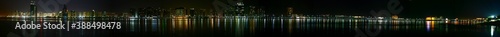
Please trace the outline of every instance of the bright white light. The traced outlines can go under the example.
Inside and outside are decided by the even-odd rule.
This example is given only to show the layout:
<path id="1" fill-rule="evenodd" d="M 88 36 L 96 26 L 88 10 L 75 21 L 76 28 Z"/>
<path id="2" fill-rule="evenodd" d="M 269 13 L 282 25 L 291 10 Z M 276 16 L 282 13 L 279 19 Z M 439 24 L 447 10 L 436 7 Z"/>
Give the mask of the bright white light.
<path id="1" fill-rule="evenodd" d="M 238 2 L 237 4 L 238 6 L 242 6 L 245 5 L 241 2 Z"/>
<path id="2" fill-rule="evenodd" d="M 137 20 L 135 19 L 128 19 L 131 20 Z"/>
<path id="3" fill-rule="evenodd" d="M 379 19 L 385 19 L 382 17 L 376 17 Z"/>
<path id="4" fill-rule="evenodd" d="M 448 21 L 450 19 L 447 18 L 444 20 Z"/>
<path id="5" fill-rule="evenodd" d="M 428 33 L 430 30 L 431 21 L 426 21 L 426 26 Z"/>
<path id="6" fill-rule="evenodd" d="M 79 17 L 82 18 L 84 17 L 80 15 Z"/>
<path id="7" fill-rule="evenodd" d="M 445 21 L 445 23 L 449 23 L 449 21 Z"/>
<path id="8" fill-rule="evenodd" d="M 20 17 L 25 18 L 27 16 L 22 16 Z"/>
<path id="9" fill-rule="evenodd" d="M 488 17 L 490 18 L 496 18 L 496 16 L 495 15 L 491 15 L 491 16 Z"/>
<path id="10" fill-rule="evenodd" d="M 494 31 L 496 26 L 491 26 L 491 30 L 490 35 L 493 36 L 494 35 Z"/>

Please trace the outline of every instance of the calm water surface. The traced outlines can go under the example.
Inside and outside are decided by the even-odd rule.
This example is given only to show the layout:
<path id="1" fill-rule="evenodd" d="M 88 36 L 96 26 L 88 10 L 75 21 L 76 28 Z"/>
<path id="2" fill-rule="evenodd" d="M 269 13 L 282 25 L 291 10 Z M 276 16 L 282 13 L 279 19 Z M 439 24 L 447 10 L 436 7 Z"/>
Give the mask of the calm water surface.
<path id="1" fill-rule="evenodd" d="M 179 37 L 268 37 L 272 36 L 277 37 L 321 37 L 325 36 L 332 37 L 410 37 L 414 36 L 431 37 L 441 36 L 448 37 L 496 37 L 498 32 L 497 26 L 484 25 L 470 24 L 462 24 L 461 22 L 443 21 L 436 21 L 414 20 L 381 20 L 359 19 L 338 19 L 316 18 L 303 19 L 283 18 L 179 18 L 175 19 L 171 18 L 110 18 L 98 18 L 102 20 L 96 20 L 96 18 L 77 19 L 73 19 L 63 20 L 56 18 L 42 18 L 44 19 L 37 22 L 43 21 L 48 22 L 59 23 L 55 21 L 65 21 L 72 22 L 85 21 L 90 22 L 94 21 L 103 22 L 111 21 L 118 22 L 122 22 L 122 29 L 104 30 L 97 30 L 93 29 L 83 30 L 79 30 L 73 29 L 69 31 L 61 30 L 30 30 L 32 31 L 36 31 L 37 35 L 42 37 L 52 36 L 75 37 L 116 37 L 139 36 L 156 36 Z M 14 19 L 9 17 L 10 20 L 3 20 L 3 23 L 12 24 L 12 25 L 4 25 L 7 26 L 12 26 L 9 32 L 2 32 L 7 34 L 11 32 L 16 33 L 22 33 L 21 30 L 13 30 L 15 22 L 20 22 L 19 18 Z"/>

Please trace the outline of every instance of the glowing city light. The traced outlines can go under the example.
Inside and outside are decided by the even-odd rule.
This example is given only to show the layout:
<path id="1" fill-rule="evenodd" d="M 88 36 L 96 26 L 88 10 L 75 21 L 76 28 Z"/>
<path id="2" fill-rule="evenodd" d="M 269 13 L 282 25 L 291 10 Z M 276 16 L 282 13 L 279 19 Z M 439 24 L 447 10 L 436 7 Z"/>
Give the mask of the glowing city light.
<path id="1" fill-rule="evenodd" d="M 379 19 L 385 19 L 382 17 L 376 17 Z"/>
<path id="2" fill-rule="evenodd" d="M 402 16 L 398 16 L 399 10 L 394 11 L 392 7 L 387 11 L 382 10 L 380 14 L 385 16 L 374 16 L 378 13 L 372 13 L 372 16 L 366 15 L 349 15 L 351 14 L 343 15 L 333 15 L 328 13 L 335 13 L 335 11 L 331 12 L 319 10 L 320 11 L 311 10 L 307 7 L 298 6 L 295 10 L 293 7 L 288 7 L 288 14 L 284 13 L 280 14 L 281 9 L 276 11 L 270 8 L 275 8 L 263 6 L 265 10 L 273 10 L 267 12 L 271 14 L 264 13 L 267 11 L 259 11 L 259 5 L 255 11 L 252 2 L 246 2 L 250 4 L 245 5 L 245 3 L 241 2 L 227 2 L 232 4 L 216 5 L 219 4 L 214 2 L 215 6 L 223 8 L 219 10 L 207 10 L 199 8 L 191 8 L 192 6 L 185 5 L 187 7 L 165 9 L 161 8 L 155 8 L 151 9 L 145 8 L 131 8 L 130 12 L 119 10 L 115 10 L 118 12 L 110 12 L 106 13 L 103 9 L 90 10 L 82 12 L 78 12 L 72 11 L 68 12 L 68 10 L 47 12 L 40 11 L 39 13 L 31 11 L 29 12 L 19 12 L 15 14 L 6 17 L 13 17 L 15 21 L 19 19 L 16 18 L 23 18 L 19 20 L 26 21 L 33 21 L 37 22 L 52 21 L 66 21 L 70 22 L 77 21 L 115 21 L 124 22 L 129 24 L 122 25 L 128 28 L 130 28 L 132 32 L 137 33 L 148 32 L 146 35 L 150 33 L 155 34 L 157 30 L 161 34 L 167 33 L 168 34 L 178 34 L 182 36 L 189 35 L 198 35 L 198 33 L 216 33 L 221 32 L 221 34 L 230 34 L 237 33 L 235 37 L 243 35 L 239 33 L 243 33 L 245 37 L 249 33 L 251 37 L 254 33 L 263 34 L 258 32 L 276 32 L 291 35 L 301 35 L 301 33 L 305 33 L 316 32 L 310 34 L 314 34 L 318 31 L 327 31 L 333 33 L 345 31 L 354 32 L 363 31 L 359 34 L 366 34 L 370 36 L 370 31 L 377 31 L 373 28 L 378 26 L 378 30 L 387 31 L 397 31 L 414 32 L 408 30 L 422 31 L 426 31 L 431 35 L 430 33 L 441 32 L 445 32 L 442 30 L 446 30 L 446 35 L 450 30 L 451 32 L 461 30 L 454 25 L 468 25 L 474 23 L 482 23 L 492 21 L 499 21 L 500 19 L 496 19 L 498 15 L 485 16 L 474 19 L 467 19 L 469 18 L 460 19 L 453 17 L 446 17 L 448 16 L 452 16 L 454 15 L 436 16 L 423 16 L 405 17 L 409 15 Z M 478 28 L 486 28 L 486 29 L 474 30 L 470 28 L 463 29 L 469 31 L 480 31 L 483 36 L 487 36 L 487 26 L 490 25 L 485 25 L 479 24 Z M 490 26 L 490 36 L 494 36 L 494 33 L 496 26 Z M 320 15 L 314 15 L 320 13 L 313 13 L 315 12 L 324 12 Z M 311 14 L 301 14 L 307 12 L 311 11 Z M 357 30 L 353 28 L 359 28 L 367 30 Z M 288 33 L 282 32 L 287 30 L 286 27 L 288 27 Z M 391 16 L 386 16 L 385 12 L 390 12 L 386 15 L 393 15 Z M 85 9 L 77 9 L 76 11 L 83 10 Z M 251 7 L 244 8 L 249 5 Z M 294 9 L 297 13 L 293 13 Z M 154 32 L 149 32 L 150 29 Z M 365 11 L 358 11 L 361 12 L 367 12 Z M 321 6 L 316 8 L 322 8 Z M 276 30 L 282 30 L 280 32 Z M 203 31 L 201 32 L 195 32 L 197 31 Z M 111 30 L 114 31 L 119 31 L 117 30 Z M 88 33 L 86 32 L 80 32 L 83 33 Z M 441 24 L 446 23 L 443 25 Z"/>
<path id="3" fill-rule="evenodd" d="M 496 18 L 496 15 L 492 15 L 487 18 Z"/>
<path id="4" fill-rule="evenodd" d="M 491 29 L 490 35 L 493 36 L 494 35 L 494 31 L 496 26 L 491 26 L 490 30 Z"/>

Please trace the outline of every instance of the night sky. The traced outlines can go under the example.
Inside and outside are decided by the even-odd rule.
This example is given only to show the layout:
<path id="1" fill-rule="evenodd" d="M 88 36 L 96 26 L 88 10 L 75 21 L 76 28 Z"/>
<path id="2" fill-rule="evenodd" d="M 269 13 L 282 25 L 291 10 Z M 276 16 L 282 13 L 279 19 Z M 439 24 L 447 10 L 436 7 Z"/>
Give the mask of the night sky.
<path id="1" fill-rule="evenodd" d="M 264 8 L 268 13 L 265 14 L 278 14 L 285 13 L 287 7 L 294 7 L 296 13 L 307 14 L 330 14 L 353 15 L 358 15 L 371 16 L 370 10 L 382 10 L 387 9 L 387 4 L 389 0 L 244 0 L 245 5 L 252 5 Z M 404 8 L 402 12 L 398 14 L 402 17 L 417 18 L 428 16 L 440 16 L 454 18 L 452 17 L 465 18 L 485 17 L 491 15 L 499 15 L 500 9 L 500 0 L 399 0 Z M 120 12 L 127 12 L 131 8 L 159 7 L 162 8 L 172 8 L 183 7 L 194 8 L 209 9 L 213 9 L 212 3 L 215 0 L 69 0 L 67 4 L 69 10 L 82 11 L 88 11 L 95 10 L 99 11 Z M 16 10 L 21 11 L 29 11 L 29 0 L 0 0 L 1 5 L 0 12 L 4 13 L 13 12 Z M 38 12 L 50 12 L 50 10 L 48 11 L 39 8 Z M 42 2 L 53 1 L 55 0 L 41 0 L 36 2 Z M 62 9 L 62 5 L 58 6 Z"/>

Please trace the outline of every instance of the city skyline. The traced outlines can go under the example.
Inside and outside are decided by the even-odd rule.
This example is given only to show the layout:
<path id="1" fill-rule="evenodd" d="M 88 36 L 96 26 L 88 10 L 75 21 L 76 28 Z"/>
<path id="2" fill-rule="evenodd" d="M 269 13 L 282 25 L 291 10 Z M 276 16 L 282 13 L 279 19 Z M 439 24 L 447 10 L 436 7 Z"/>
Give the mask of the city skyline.
<path id="1" fill-rule="evenodd" d="M 271 36 L 284 37 L 306 37 L 325 36 L 336 37 L 340 36 L 359 37 L 386 37 L 431 36 L 447 36 L 451 37 L 455 36 L 466 37 L 497 37 L 500 30 L 497 27 L 500 23 L 498 16 L 500 15 L 500 0 L 0 0 L 0 14 L 1 32 L 0 36 L 15 37 L 127 37 L 131 36 L 162 37 L 267 37 Z"/>
<path id="2" fill-rule="evenodd" d="M 250 5 L 260 7 L 262 7 L 266 12 L 265 14 L 271 15 L 274 14 L 287 14 L 287 7 L 294 7 L 294 13 L 300 14 L 319 15 L 323 14 L 338 15 L 351 15 L 370 16 L 374 16 L 369 12 L 373 10 L 376 11 L 387 9 L 387 4 L 389 0 L 271 0 L 243 0 L 246 5 Z M 399 0 L 404 9 L 398 14 L 390 14 L 393 15 L 397 15 L 401 17 L 414 18 L 421 18 L 429 16 L 441 16 L 453 18 L 479 18 L 476 16 L 485 17 L 492 15 L 498 15 L 498 10 L 500 10 L 498 6 L 497 2 L 490 2 L 493 1 L 499 1 L 497 0 L 479 0 L 477 1 L 467 0 L 412 0 Z M 70 0 L 66 3 L 68 6 L 68 10 L 83 11 L 89 11 L 94 10 L 112 12 L 120 13 L 124 12 L 128 12 L 129 9 L 134 8 L 145 8 L 149 7 L 170 8 L 184 7 L 193 8 L 206 9 L 215 10 L 212 3 L 217 0 L 156 0 L 150 0 L 146 1 L 142 0 L 122 0 L 118 1 L 114 0 Z M 3 8 L 1 10 L 2 13 L 18 11 L 29 11 L 29 0 L 3 0 L 6 1 L 13 1 L 11 2 L 5 2 L 0 5 L 10 5 Z M 49 11 L 53 12 L 58 10 L 62 10 L 62 6 L 64 2 L 58 4 L 59 9 L 48 10 L 44 10 L 48 8 L 43 8 L 39 7 L 37 12 L 45 12 Z M 47 2 L 53 1 L 55 0 L 37 0 L 37 5 L 47 6 Z M 14 4 L 7 4 L 9 3 L 16 3 Z M 38 2 L 42 2 L 42 4 L 38 3 Z M 218 0 L 216 1 L 222 1 Z"/>

